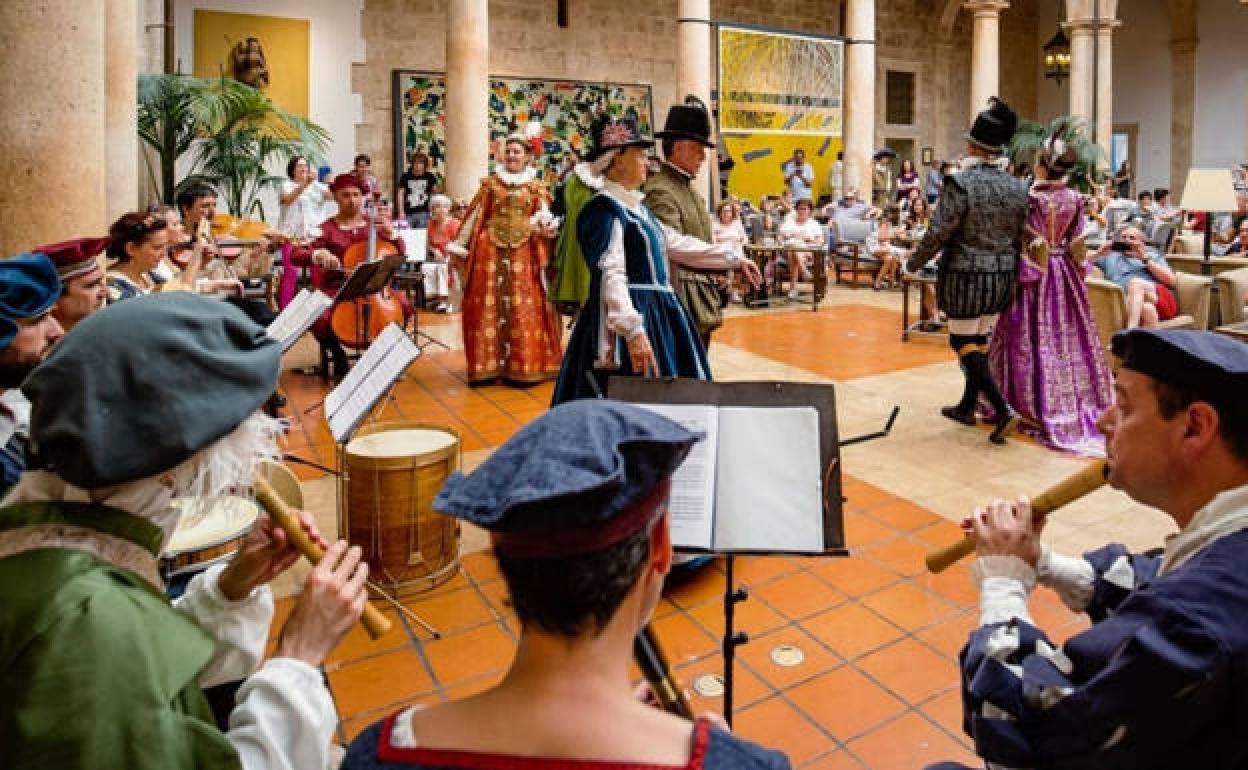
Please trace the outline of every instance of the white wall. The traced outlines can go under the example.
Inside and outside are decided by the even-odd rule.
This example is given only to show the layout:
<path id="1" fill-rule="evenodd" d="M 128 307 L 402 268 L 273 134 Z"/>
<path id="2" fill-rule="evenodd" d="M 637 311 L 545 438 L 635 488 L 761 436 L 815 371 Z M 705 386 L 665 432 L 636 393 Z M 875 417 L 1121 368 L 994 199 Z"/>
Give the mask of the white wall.
<path id="1" fill-rule="evenodd" d="M 183 72 L 194 72 L 194 11 L 198 9 L 304 19 L 310 21 L 309 102 L 309 119 L 327 129 L 331 139 L 327 159 L 334 170 L 350 169 L 355 152 L 356 123 L 361 122 L 361 104 L 358 95 L 352 92 L 352 64 L 364 62 L 365 46 L 361 30 L 361 16 L 364 0 L 175 0 L 175 50 Z M 275 221 L 277 209 L 276 193 L 261 196 L 265 210 Z M 284 163 L 281 169 L 272 169 L 274 174 L 285 175 Z"/>
<path id="2" fill-rule="evenodd" d="M 1248 162 L 1248 6 L 1229 0 L 1202 0 L 1198 22 L 1199 46 L 1197 50 L 1195 116 L 1193 148 L 1193 165 L 1197 167 L 1227 167 L 1234 163 Z"/>

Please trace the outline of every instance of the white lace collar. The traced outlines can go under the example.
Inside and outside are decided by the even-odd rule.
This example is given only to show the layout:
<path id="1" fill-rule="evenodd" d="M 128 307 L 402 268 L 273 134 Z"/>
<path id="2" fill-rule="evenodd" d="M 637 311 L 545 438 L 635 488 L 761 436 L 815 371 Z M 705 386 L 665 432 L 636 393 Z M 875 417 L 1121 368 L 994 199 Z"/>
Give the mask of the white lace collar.
<path id="1" fill-rule="evenodd" d="M 960 170 L 965 171 L 980 165 L 986 165 L 995 167 L 1003 170 L 1007 168 L 1009 163 L 1009 158 L 1004 156 L 989 158 L 973 155 L 968 155 L 961 160 L 960 165 Z"/>
<path id="2" fill-rule="evenodd" d="M 1174 571 L 1218 539 L 1248 528 L 1248 484 L 1218 493 L 1212 500 L 1197 512 L 1185 528 L 1167 540 L 1160 573 L 1164 575 Z"/>
<path id="3" fill-rule="evenodd" d="M 604 181 L 604 177 L 595 174 L 590 164 L 586 162 L 580 162 L 574 168 L 574 172 L 581 182 L 591 189 L 598 191 L 603 188 Z"/>
<path id="4" fill-rule="evenodd" d="M 509 186 L 517 186 L 526 184 L 534 179 L 536 175 L 536 171 L 532 166 L 527 166 L 520 172 L 514 174 L 501 167 L 495 172 L 499 179 Z"/>
<path id="5" fill-rule="evenodd" d="M 636 212 L 639 208 L 645 195 L 639 190 L 629 190 L 613 180 L 604 177 L 603 191 L 610 195 L 630 210 Z"/>

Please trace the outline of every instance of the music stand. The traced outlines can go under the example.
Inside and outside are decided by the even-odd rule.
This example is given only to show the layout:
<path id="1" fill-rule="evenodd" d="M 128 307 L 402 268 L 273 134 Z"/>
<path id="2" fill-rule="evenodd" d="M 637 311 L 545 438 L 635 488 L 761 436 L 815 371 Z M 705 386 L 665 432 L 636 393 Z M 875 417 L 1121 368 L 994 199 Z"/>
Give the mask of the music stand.
<path id="1" fill-rule="evenodd" d="M 824 551 L 816 556 L 848 556 L 844 538 L 840 457 L 835 405 L 835 394 L 833 385 L 781 382 L 741 382 L 719 383 L 680 378 L 658 379 L 613 376 L 608 379 L 608 395 L 615 400 L 642 403 L 762 407 L 812 407 L 818 412 L 819 434 L 819 463 L 822 485 Z M 731 726 L 733 707 L 733 673 L 736 647 L 749 642 L 747 633 L 734 630 L 735 605 L 748 598 L 748 588 L 735 586 L 734 565 L 735 553 L 753 553 L 757 555 L 783 555 L 779 552 L 735 551 L 725 553 L 725 586 L 723 600 L 725 623 L 721 646 L 724 664 L 724 718 Z"/>

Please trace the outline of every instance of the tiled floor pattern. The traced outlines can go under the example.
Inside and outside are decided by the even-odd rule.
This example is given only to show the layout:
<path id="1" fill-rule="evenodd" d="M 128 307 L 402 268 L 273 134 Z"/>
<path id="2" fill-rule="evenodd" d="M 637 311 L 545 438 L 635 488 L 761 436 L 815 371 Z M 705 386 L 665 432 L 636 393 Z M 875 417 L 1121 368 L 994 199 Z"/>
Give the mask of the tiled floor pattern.
<path id="1" fill-rule="evenodd" d="M 975 618 L 975 597 L 963 565 L 934 578 L 921 572 L 924 550 L 959 537 L 953 524 L 871 485 L 847 477 L 845 522 L 852 555 L 848 559 L 744 557 L 737 560 L 736 579 L 750 589 L 750 598 L 738 607 L 737 628 L 749 632 L 752 641 L 739 649 L 735 678 L 735 729 L 743 736 L 785 750 L 796 766 L 826 768 L 915 768 L 942 758 L 972 760 L 968 744 L 959 731 L 956 655 Z M 442 631 L 442 639 L 430 640 L 394 611 L 386 611 L 396 625 L 386 637 L 372 642 L 357 628 L 334 652 L 324 669 L 343 721 L 341 738 L 347 741 L 370 722 L 408 703 L 429 703 L 461 697 L 494 684 L 507 668 L 518 628 L 493 559 L 486 551 L 464 557 L 462 573 L 432 592 L 406 599 L 403 603 Z M 722 633 L 723 566 L 715 564 L 667 593 L 653 622 L 678 680 L 687 687 L 699 675 L 723 670 L 718 641 Z M 1041 590 L 1033 603 L 1038 620 L 1062 638 L 1083 626 L 1053 595 Z M 771 651 L 779 645 L 794 645 L 805 655 L 801 664 L 785 668 L 771 661 Z M 698 711 L 723 708 L 721 699 L 693 695 Z M 279 601 L 279 614 L 288 611 L 291 599 Z"/>
<path id="2" fill-rule="evenodd" d="M 718 379 L 835 380 L 842 437 L 877 429 L 894 403 L 904 407 L 892 436 L 844 451 L 848 559 L 741 558 L 736 577 L 751 589 L 751 599 L 738 607 L 738 627 L 753 637 L 738 653 L 735 728 L 745 736 L 785 750 L 799 768 L 915 768 L 941 758 L 973 760 L 960 726 L 956 655 L 975 619 L 975 595 L 963 564 L 938 577 L 924 574 L 924 551 L 960 536 L 951 522 L 989 495 L 1038 490 L 1079 463 L 1021 440 L 990 450 L 984 433 L 957 427 L 933 415 L 948 394 L 958 387 L 958 374 L 942 341 L 929 338 L 901 344 L 897 296 L 835 289 L 820 310 L 733 311 L 710 354 Z M 402 704 L 454 699 L 488 687 L 503 674 L 515 642 L 516 624 L 492 558 L 479 550 L 464 557 L 462 574 L 431 592 L 404 601 L 444 633 L 436 642 L 415 633 L 411 623 L 388 609 L 396 628 L 375 643 L 355 629 L 324 667 L 343 722 L 343 740 Z M 397 386 L 379 419 L 429 422 L 450 427 L 461 435 L 465 466 L 471 467 L 548 405 L 552 386 L 467 388 L 456 318 L 423 316 L 427 331 L 452 349 L 428 348 Z M 717 565 L 668 592 L 654 623 L 678 678 L 688 686 L 699 674 L 720 672 L 723 575 Z M 1167 524 L 1113 492 L 1103 490 L 1050 524 L 1045 537 L 1072 550 L 1110 537 L 1150 545 Z M 317 379 L 288 372 L 283 377 L 293 427 L 287 449 L 305 458 L 333 466 L 335 449 L 316 407 L 325 389 Z M 1039 624 L 1060 639 L 1084 626 L 1052 594 L 1039 589 L 1031 605 Z M 322 521 L 332 521 L 332 484 L 313 469 L 295 466 Z M 788 669 L 772 662 L 770 652 L 783 643 L 802 649 L 804 662 Z M 287 361 L 290 366 L 311 362 L 313 348 L 304 342 Z M 699 709 L 720 709 L 721 699 L 694 696 Z M 482 548 L 481 534 L 468 532 L 464 542 L 469 551 Z M 278 613 L 289 612 L 290 599 L 283 599 Z"/>

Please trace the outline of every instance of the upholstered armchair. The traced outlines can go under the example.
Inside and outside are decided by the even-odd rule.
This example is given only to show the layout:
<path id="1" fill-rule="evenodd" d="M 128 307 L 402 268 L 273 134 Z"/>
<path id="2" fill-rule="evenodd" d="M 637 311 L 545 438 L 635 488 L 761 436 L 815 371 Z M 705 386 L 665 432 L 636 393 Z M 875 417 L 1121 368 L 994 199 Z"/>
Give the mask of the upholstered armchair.
<path id="1" fill-rule="evenodd" d="M 874 278 L 881 268 L 881 262 L 871 254 L 866 243 L 872 232 L 873 225 L 870 221 L 842 217 L 832 218 L 829 224 L 835 236 L 835 246 L 831 255 L 836 283 L 842 283 L 842 272 L 849 272 L 851 285 L 857 285 L 859 281 L 859 274 L 864 273 L 870 278 Z"/>
<path id="2" fill-rule="evenodd" d="M 1213 279 L 1209 277 L 1176 272 L 1177 285 L 1174 289 L 1180 315 L 1159 324 L 1163 328 L 1208 329 Z M 1102 342 L 1107 349 L 1114 333 L 1126 328 L 1127 319 L 1126 294 L 1118 285 L 1099 276 L 1099 270 L 1096 277 L 1089 277 L 1086 281 L 1092 313 Z"/>
<path id="3" fill-rule="evenodd" d="M 1240 323 L 1248 319 L 1248 313 L 1245 308 L 1248 304 L 1248 267 L 1242 267 L 1221 272 L 1215 276 L 1215 282 L 1218 292 L 1218 302 L 1220 313 L 1220 324 L 1225 325 Z"/>

